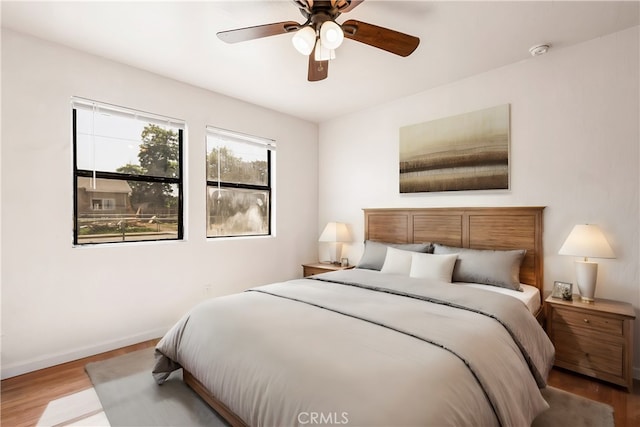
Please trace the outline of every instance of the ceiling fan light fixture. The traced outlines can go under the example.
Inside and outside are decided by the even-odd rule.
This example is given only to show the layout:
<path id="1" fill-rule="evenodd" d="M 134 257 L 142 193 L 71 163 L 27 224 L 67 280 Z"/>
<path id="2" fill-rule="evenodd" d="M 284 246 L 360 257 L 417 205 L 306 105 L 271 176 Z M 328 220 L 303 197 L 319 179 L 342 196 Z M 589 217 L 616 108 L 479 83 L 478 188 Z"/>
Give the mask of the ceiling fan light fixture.
<path id="1" fill-rule="evenodd" d="M 335 49 L 339 47 L 345 38 L 404 57 L 411 55 L 416 49 L 420 43 L 420 38 L 387 28 L 353 19 L 346 20 L 341 25 L 335 20 L 344 13 L 351 11 L 366 0 L 292 0 L 305 20 L 303 24 L 295 21 L 285 21 L 239 28 L 217 32 L 217 37 L 225 43 L 235 43 L 258 39 L 290 33 L 292 42 L 296 50 L 307 57 L 308 67 L 307 80 L 311 82 L 319 81 L 328 78 L 328 61 L 336 58 Z"/>
<path id="2" fill-rule="evenodd" d="M 335 49 L 339 47 L 342 43 L 344 39 L 344 34 L 340 26 L 336 22 L 328 20 L 321 24 L 320 31 L 320 38 L 324 46 L 329 49 Z"/>
<path id="3" fill-rule="evenodd" d="M 321 39 L 318 39 L 316 43 L 315 53 L 314 57 L 315 61 L 326 61 L 330 60 L 335 59 L 335 50 L 327 48 L 323 43 Z"/>
<path id="4" fill-rule="evenodd" d="M 292 42 L 296 50 L 302 54 L 307 56 L 311 54 L 315 45 L 316 39 L 316 33 L 314 29 L 310 26 L 306 26 L 296 32 L 292 38 Z"/>

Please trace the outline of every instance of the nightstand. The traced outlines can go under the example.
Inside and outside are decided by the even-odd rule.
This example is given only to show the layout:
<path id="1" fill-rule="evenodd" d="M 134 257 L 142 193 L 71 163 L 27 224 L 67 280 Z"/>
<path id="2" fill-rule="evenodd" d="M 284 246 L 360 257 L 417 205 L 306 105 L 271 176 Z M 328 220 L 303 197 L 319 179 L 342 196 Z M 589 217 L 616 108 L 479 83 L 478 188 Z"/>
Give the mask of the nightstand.
<path id="1" fill-rule="evenodd" d="M 334 271 L 350 269 L 355 268 L 352 265 L 344 267 L 340 265 L 327 263 L 311 263 L 307 264 L 303 264 L 303 276 L 305 277 L 323 273 Z"/>
<path id="2" fill-rule="evenodd" d="M 627 303 L 597 298 L 593 303 L 581 302 L 579 295 L 573 295 L 573 301 L 567 301 L 549 296 L 546 300 L 547 320 L 547 332 L 556 349 L 555 366 L 565 368 L 579 373 L 623 386 L 632 392 L 633 332 L 633 325 L 635 317 L 633 306 Z"/>

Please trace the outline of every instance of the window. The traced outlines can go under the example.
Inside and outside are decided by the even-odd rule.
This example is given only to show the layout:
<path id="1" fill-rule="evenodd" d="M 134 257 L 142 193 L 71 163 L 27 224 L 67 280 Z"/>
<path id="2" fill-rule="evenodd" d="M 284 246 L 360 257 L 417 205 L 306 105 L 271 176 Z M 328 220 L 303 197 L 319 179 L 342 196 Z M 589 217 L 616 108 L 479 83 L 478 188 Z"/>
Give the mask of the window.
<path id="1" fill-rule="evenodd" d="M 184 123 L 176 120 L 73 97 L 74 191 L 74 245 L 156 240 L 177 240 L 183 238 L 183 173 L 182 160 Z"/>
<path id="2" fill-rule="evenodd" d="M 92 199 L 92 204 L 93 210 L 115 210 L 115 199 Z"/>
<path id="3" fill-rule="evenodd" d="M 271 235 L 272 174 L 275 151 L 275 143 L 270 140 L 211 127 L 207 127 L 207 237 Z"/>

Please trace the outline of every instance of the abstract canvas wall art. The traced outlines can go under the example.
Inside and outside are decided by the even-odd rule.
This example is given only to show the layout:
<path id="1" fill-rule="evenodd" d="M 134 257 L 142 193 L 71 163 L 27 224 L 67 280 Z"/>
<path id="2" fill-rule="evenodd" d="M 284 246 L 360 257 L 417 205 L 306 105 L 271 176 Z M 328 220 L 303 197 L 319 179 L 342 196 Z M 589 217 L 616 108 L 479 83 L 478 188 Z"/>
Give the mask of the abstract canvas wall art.
<path id="1" fill-rule="evenodd" d="M 509 189 L 510 105 L 506 104 L 482 110 L 407 126 L 400 128 L 399 161 L 400 193 L 502 189 Z"/>

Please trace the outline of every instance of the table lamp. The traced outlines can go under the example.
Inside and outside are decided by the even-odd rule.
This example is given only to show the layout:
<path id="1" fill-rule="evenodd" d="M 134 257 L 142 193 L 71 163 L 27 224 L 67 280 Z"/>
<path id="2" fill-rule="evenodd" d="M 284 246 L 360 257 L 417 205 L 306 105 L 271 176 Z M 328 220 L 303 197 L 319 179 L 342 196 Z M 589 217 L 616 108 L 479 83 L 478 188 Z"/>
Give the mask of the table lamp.
<path id="1" fill-rule="evenodd" d="M 584 259 L 575 261 L 576 280 L 582 301 L 587 302 L 593 302 L 594 300 L 597 276 L 597 263 L 589 261 L 588 258 L 616 258 L 603 233 L 597 225 L 589 224 L 579 224 L 574 226 L 571 232 L 560 249 L 558 254 L 583 257 Z"/>
<path id="2" fill-rule="evenodd" d="M 347 224 L 335 222 L 329 222 L 324 229 L 319 239 L 320 242 L 327 242 L 331 244 L 330 253 L 330 262 L 333 264 L 339 264 L 342 250 L 342 242 L 350 242 L 350 235 L 346 225 Z"/>

